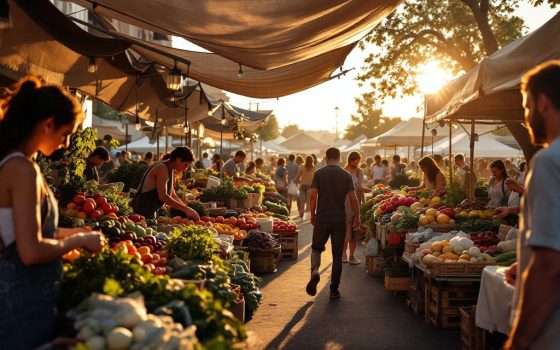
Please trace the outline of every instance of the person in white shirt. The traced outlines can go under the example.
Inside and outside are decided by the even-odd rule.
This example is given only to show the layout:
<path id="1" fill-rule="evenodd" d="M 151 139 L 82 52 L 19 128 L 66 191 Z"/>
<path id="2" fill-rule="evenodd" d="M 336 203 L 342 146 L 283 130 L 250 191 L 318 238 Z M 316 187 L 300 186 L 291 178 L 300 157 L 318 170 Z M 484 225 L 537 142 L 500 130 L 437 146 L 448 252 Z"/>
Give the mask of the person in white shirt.
<path id="1" fill-rule="evenodd" d="M 560 61 L 552 61 L 541 65 L 532 70 L 523 77 L 521 82 L 526 125 L 533 144 L 546 147 L 533 155 L 526 182 L 526 194 L 522 197 L 519 233 L 517 248 L 518 264 L 512 266 L 505 275 L 508 282 L 516 282 L 517 286 L 514 301 L 514 318 L 509 338 L 504 347 L 505 350 L 547 350 L 560 349 L 560 293 L 560 232 L 560 190 Z"/>
<path id="2" fill-rule="evenodd" d="M 384 183 L 382 184 L 386 183 L 386 170 L 384 166 L 382 165 L 381 161 L 381 157 L 377 154 L 374 158 L 374 163 L 372 167 L 372 179 L 375 184 Z"/>
<path id="3" fill-rule="evenodd" d="M 201 162 L 205 170 L 210 168 L 212 164 L 209 158 L 209 154 L 206 152 L 204 152 L 202 156 L 202 158 Z"/>

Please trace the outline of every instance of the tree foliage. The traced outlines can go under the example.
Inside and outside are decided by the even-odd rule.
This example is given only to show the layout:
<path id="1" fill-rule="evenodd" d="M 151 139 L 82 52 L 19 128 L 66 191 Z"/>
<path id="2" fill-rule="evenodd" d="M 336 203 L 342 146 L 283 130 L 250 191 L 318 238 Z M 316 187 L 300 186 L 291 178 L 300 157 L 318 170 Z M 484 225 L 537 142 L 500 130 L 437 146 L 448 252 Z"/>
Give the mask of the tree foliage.
<path id="1" fill-rule="evenodd" d="M 530 2 L 535 6 L 539 6 L 544 4 L 548 4 L 551 8 L 555 8 L 560 4 L 560 0 L 531 0 Z"/>
<path id="2" fill-rule="evenodd" d="M 259 128 L 256 132 L 263 141 L 267 141 L 275 139 L 279 136 L 279 127 L 278 122 L 275 116 L 271 115 L 267 120 L 264 125 Z"/>
<path id="3" fill-rule="evenodd" d="M 468 70 L 484 57 L 496 51 L 499 47 L 520 37 L 523 29 L 523 19 L 513 15 L 521 0 L 408 0 L 377 26 L 360 44 L 362 48 L 371 51 L 365 61 L 365 66 L 358 78 L 361 83 L 369 84 L 370 90 L 365 94 L 372 94 L 373 99 L 380 100 L 389 97 L 399 97 L 415 94 L 418 90 L 414 76 L 415 68 L 419 65 L 434 60 L 440 61 L 442 67 L 456 74 Z"/>
<path id="4" fill-rule="evenodd" d="M 290 124 L 283 128 L 281 135 L 286 138 L 289 138 L 301 132 L 301 130 L 297 124 Z"/>
<path id="5" fill-rule="evenodd" d="M 352 115 L 350 124 L 345 131 L 345 139 L 351 140 L 363 135 L 367 136 L 369 138 L 377 136 L 387 131 L 396 125 L 402 120 L 399 118 L 387 118 L 382 116 L 381 110 L 371 108 L 372 104 L 369 98 L 371 98 L 371 94 L 356 100 L 358 109 L 356 114 Z"/>

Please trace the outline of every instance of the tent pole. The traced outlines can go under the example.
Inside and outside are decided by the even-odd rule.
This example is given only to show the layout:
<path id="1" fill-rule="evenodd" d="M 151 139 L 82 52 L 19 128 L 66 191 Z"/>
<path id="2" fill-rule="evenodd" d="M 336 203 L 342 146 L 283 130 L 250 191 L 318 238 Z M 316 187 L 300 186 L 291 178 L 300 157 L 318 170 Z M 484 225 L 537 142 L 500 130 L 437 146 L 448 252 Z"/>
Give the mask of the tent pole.
<path id="1" fill-rule="evenodd" d="M 472 120 L 471 123 L 470 145 L 470 163 L 471 173 L 474 174 L 474 158 L 475 138 L 475 120 Z M 472 200 L 474 199 L 474 188 L 470 188 L 473 187 L 469 184 L 468 188 L 469 188 L 468 198 Z"/>
<path id="2" fill-rule="evenodd" d="M 449 172 L 450 184 L 453 183 L 453 169 L 452 142 L 452 120 L 449 120 Z"/>
<path id="3" fill-rule="evenodd" d="M 168 151 L 168 132 L 167 121 L 164 126 L 165 132 L 165 152 L 167 155 Z"/>
<path id="4" fill-rule="evenodd" d="M 410 146 L 411 145 L 407 146 L 407 159 L 409 163 L 411 162 L 410 155 Z"/>
<path id="5" fill-rule="evenodd" d="M 395 145 L 394 148 L 394 155 L 398 154 L 397 153 L 397 145 Z"/>
<path id="6" fill-rule="evenodd" d="M 156 149 L 157 157 L 159 160 L 160 156 L 160 145 L 159 134 L 160 133 L 156 132 Z"/>
<path id="7" fill-rule="evenodd" d="M 425 119 L 427 111 L 427 105 L 426 107 L 427 101 L 425 94 L 424 97 L 424 116 L 422 122 L 422 138 L 421 143 L 420 158 L 423 158 L 424 156 L 425 137 L 425 133 L 426 125 Z"/>
<path id="8" fill-rule="evenodd" d="M 129 131 L 128 126 L 129 128 L 128 121 L 128 116 L 126 121 L 125 128 L 125 151 L 128 152 L 128 147 Z"/>

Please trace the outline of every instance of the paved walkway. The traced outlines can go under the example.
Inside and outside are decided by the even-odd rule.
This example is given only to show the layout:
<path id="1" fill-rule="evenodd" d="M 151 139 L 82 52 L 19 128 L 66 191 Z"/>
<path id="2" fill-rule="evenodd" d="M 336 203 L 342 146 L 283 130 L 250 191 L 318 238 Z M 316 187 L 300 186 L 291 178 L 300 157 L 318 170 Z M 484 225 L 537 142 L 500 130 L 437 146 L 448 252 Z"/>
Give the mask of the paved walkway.
<path id="1" fill-rule="evenodd" d="M 328 283 L 330 278 L 331 256 L 329 246 L 323 255 L 321 269 L 321 280 L 316 298 L 310 297 L 304 292 L 309 275 L 310 246 L 312 227 L 308 222 L 302 222 L 299 243 L 300 248 L 298 260 L 282 262 L 278 272 L 264 276 L 263 287 L 264 302 L 248 324 L 250 349 L 291 349 L 296 350 L 333 349 L 373 349 L 410 350 L 460 349 L 459 332 L 434 329 L 406 307 L 404 298 L 390 294 L 384 290 L 382 280 L 371 277 L 366 273 L 364 264 L 356 266 L 344 265 L 340 290 L 343 298 L 330 303 Z"/>

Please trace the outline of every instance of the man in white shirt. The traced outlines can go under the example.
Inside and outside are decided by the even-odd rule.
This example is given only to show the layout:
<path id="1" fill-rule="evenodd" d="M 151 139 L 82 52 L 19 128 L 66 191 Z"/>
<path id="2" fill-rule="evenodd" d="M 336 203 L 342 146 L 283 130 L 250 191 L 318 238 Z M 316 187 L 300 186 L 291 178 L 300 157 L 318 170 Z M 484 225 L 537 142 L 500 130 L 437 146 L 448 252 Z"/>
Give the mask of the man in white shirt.
<path id="1" fill-rule="evenodd" d="M 513 276 L 517 276 L 514 318 L 510 335 L 504 349 L 509 350 L 545 350 L 560 349 L 560 214 L 560 148 L 560 61 L 553 61 L 537 67 L 525 75 L 522 80 L 522 89 L 525 112 L 525 122 L 534 144 L 547 147 L 533 156 L 526 182 L 526 193 L 522 198 L 518 250 L 518 266 L 511 267 L 506 276 L 509 282 Z"/>
<path id="2" fill-rule="evenodd" d="M 374 163 L 372 167 L 372 179 L 375 185 L 376 184 L 381 183 L 385 183 L 386 181 L 386 170 L 384 166 L 382 165 L 381 161 L 381 157 L 377 154 L 374 158 Z"/>
<path id="3" fill-rule="evenodd" d="M 202 156 L 202 158 L 201 162 L 204 168 L 205 169 L 209 169 L 211 166 L 211 162 L 209 158 L 209 154 L 206 152 L 204 152 Z"/>

